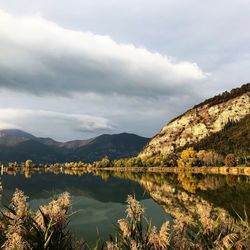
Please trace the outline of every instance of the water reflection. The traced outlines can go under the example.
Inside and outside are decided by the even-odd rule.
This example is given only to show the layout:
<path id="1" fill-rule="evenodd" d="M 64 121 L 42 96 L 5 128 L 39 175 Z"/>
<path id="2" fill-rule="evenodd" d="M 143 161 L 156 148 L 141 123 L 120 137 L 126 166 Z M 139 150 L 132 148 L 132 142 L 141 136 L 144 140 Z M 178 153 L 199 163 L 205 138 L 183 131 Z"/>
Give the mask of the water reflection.
<path id="1" fill-rule="evenodd" d="M 248 176 L 222 175 L 212 175 L 190 174 L 181 173 L 177 174 L 144 173 L 113 172 L 112 175 L 121 178 L 133 180 L 139 183 L 155 201 L 163 207 L 165 211 L 174 217 L 183 218 L 188 221 L 192 221 L 201 215 L 202 212 L 209 208 L 215 213 L 219 215 L 237 216 L 236 213 L 243 217 L 245 216 L 245 211 L 250 219 L 250 179 Z"/>
<path id="2" fill-rule="evenodd" d="M 71 226 L 76 234 L 80 237 L 84 235 L 87 240 L 95 240 L 98 228 L 99 233 L 105 237 L 112 231 L 112 223 L 115 223 L 119 218 L 124 217 L 125 203 L 128 194 L 135 194 L 136 198 L 144 204 L 148 214 L 153 220 L 154 224 L 159 225 L 171 216 L 175 218 L 181 218 L 185 221 L 192 223 L 198 218 L 202 218 L 203 213 L 208 212 L 226 220 L 236 216 L 236 211 L 240 216 L 244 217 L 244 211 L 250 219 L 250 176 L 224 175 L 208 175 L 185 173 L 172 174 L 170 173 L 138 173 L 134 172 L 92 171 L 85 169 L 77 169 L 73 170 L 57 168 L 59 169 L 22 169 L 10 169 L 2 176 L 3 192 L 3 200 L 7 200 L 16 188 L 23 190 L 30 198 L 30 202 L 33 207 L 37 208 L 42 204 L 47 203 L 54 195 L 67 191 L 71 193 L 73 200 L 73 207 L 74 211 L 79 211 L 71 218 Z"/>
<path id="3" fill-rule="evenodd" d="M 29 197 L 28 202 L 33 210 L 37 210 L 41 205 L 46 204 L 55 196 L 63 192 L 67 191 L 71 194 L 73 207 L 70 222 L 70 226 L 76 237 L 80 238 L 84 237 L 89 243 L 95 243 L 98 234 L 103 239 L 107 239 L 109 235 L 113 232 L 114 226 L 118 219 L 124 217 L 126 206 L 125 202 L 129 194 L 134 194 L 142 203 L 146 208 L 146 213 L 152 220 L 155 225 L 161 225 L 164 220 L 171 218 L 164 212 L 163 208 L 153 201 L 140 184 L 132 180 L 117 178 L 108 173 L 88 173 L 86 172 L 76 175 L 68 171 L 64 173 L 56 172 L 56 173 L 29 170 L 28 175 L 26 171 L 11 170 L 7 175 L 7 171 L 2 177 L 2 183 L 3 187 L 2 198 L 2 205 L 7 204 L 16 188 L 23 190 L 25 194 Z"/>

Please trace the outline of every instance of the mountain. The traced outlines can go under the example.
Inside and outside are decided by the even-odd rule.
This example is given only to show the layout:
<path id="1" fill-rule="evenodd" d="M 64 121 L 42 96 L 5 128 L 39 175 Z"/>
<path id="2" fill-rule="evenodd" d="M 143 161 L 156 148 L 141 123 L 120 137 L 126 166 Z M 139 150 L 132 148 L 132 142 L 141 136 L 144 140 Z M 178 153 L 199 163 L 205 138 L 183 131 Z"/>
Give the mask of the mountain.
<path id="1" fill-rule="evenodd" d="M 105 134 L 100 136 L 93 139 L 84 145 L 79 147 L 74 150 L 75 156 L 74 160 L 79 160 L 79 156 L 85 156 L 85 162 L 91 162 L 97 159 L 102 159 L 104 155 L 108 155 L 110 159 L 114 159 L 125 158 L 133 156 L 136 156 L 149 140 L 148 138 L 141 137 L 134 134 L 122 133 L 120 134 L 111 135 Z"/>
<path id="2" fill-rule="evenodd" d="M 205 147 L 214 143 L 219 143 L 223 138 L 223 146 L 227 144 L 230 140 L 230 144 L 238 145 L 245 150 L 249 150 L 249 141 L 246 139 L 249 138 L 249 126 L 250 102 L 250 82 L 238 88 L 234 89 L 229 92 L 225 92 L 212 98 L 208 99 L 177 117 L 164 126 L 160 132 L 151 139 L 138 156 L 145 157 L 161 154 L 169 154 L 179 149 L 190 145 L 194 146 L 200 143 Z M 229 132 L 225 133 L 230 124 L 235 126 Z M 245 142 L 245 146 L 241 145 L 241 140 Z M 231 149 L 226 151 L 233 150 L 233 146 Z"/>
<path id="3" fill-rule="evenodd" d="M 15 129 L 5 129 L 0 131 L 0 138 L 8 137 L 25 138 L 29 139 L 34 138 L 36 137 L 28 133 L 21 130 Z"/>
<path id="4" fill-rule="evenodd" d="M 32 135 L 23 131 L 16 129 L 7 129 L 5 130 L 1 130 L 0 133 L 0 145 L 9 146 L 14 146 L 20 143 L 31 139 L 35 139 L 36 138 Z"/>
<path id="5" fill-rule="evenodd" d="M 79 161 L 90 162 L 100 160 L 107 155 L 110 159 L 114 159 L 128 157 L 136 156 L 149 140 L 149 138 L 141 137 L 137 135 L 125 133 L 109 135 L 105 134 L 88 140 L 77 140 L 66 142 L 59 142 L 49 138 L 36 137 L 23 131 L 15 129 L 16 130 L 9 129 L 0 131 L 0 161 L 5 162 L 24 162 L 25 160 L 30 159 L 37 163 L 51 163 L 60 162 Z"/>

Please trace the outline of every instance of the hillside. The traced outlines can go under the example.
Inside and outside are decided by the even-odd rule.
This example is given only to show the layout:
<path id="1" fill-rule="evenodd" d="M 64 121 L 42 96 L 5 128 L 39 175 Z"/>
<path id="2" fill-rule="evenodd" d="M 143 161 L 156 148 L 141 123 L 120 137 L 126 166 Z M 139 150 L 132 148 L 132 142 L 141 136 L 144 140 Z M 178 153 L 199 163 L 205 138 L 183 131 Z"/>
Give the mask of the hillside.
<path id="1" fill-rule="evenodd" d="M 212 149 L 219 153 L 225 155 L 229 153 L 234 153 L 238 155 L 249 156 L 250 154 L 250 115 L 248 115 L 242 119 L 238 122 L 229 122 L 221 131 L 201 140 L 201 141 L 193 145 L 197 150 L 202 149 Z"/>
<path id="2" fill-rule="evenodd" d="M 218 148 L 224 146 L 229 148 L 224 151 L 229 152 L 231 147 L 233 151 L 240 144 L 240 140 L 243 139 L 245 146 L 250 145 L 246 138 L 249 138 L 249 118 L 246 118 L 250 113 L 250 83 L 248 83 L 239 88 L 234 89 L 229 92 L 225 92 L 207 100 L 195 106 L 181 115 L 177 117 L 164 126 L 160 132 L 147 144 L 139 155 L 141 157 L 157 155 L 158 154 L 169 154 L 181 148 L 191 145 L 195 145 L 200 142 L 203 143 L 204 147 L 210 146 L 217 141 Z M 230 132 L 218 134 L 218 133 L 223 132 L 224 127 L 230 122 L 234 124 Z M 226 146 L 227 143 L 232 144 L 236 143 L 234 146 Z M 237 143 L 233 142 L 237 139 Z M 199 147 L 203 146 L 201 143 Z M 246 120 L 241 120 L 245 118 Z M 234 130 L 232 135 L 232 130 Z"/>
<path id="3" fill-rule="evenodd" d="M 103 135 L 87 140 L 77 140 L 66 142 L 58 142 L 50 138 L 43 138 L 37 137 L 20 130 L 0 130 L 0 162 L 23 162 L 28 159 L 32 160 L 36 163 L 49 163 L 60 162 L 79 161 L 90 162 L 100 160 L 107 155 L 110 159 L 114 159 L 128 157 L 136 156 L 149 140 L 148 138 L 137 136 L 139 135 L 125 133 L 110 135 Z"/>
<path id="4" fill-rule="evenodd" d="M 86 155 L 85 161 L 91 162 L 97 159 L 102 159 L 104 155 L 108 155 L 110 159 L 114 159 L 125 158 L 133 156 L 136 156 L 145 145 L 149 139 L 132 134 L 122 133 L 123 134 L 111 135 L 105 134 L 98 137 L 89 142 L 88 144 L 80 147 L 75 150 L 76 155 Z"/>

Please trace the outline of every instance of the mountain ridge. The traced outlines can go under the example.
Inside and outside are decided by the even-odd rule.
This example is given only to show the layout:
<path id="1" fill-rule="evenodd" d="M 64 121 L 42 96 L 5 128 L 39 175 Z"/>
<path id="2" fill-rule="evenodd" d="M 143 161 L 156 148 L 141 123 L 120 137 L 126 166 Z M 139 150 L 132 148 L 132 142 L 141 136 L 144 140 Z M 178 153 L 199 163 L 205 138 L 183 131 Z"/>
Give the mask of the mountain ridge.
<path id="1" fill-rule="evenodd" d="M 85 140 L 75 140 L 64 142 L 59 142 L 50 138 L 37 137 L 24 131 L 16 129 L 9 129 L 5 130 L 0 130 L 0 161 L 6 162 L 15 161 L 22 162 L 28 159 L 30 159 L 37 163 L 51 163 L 58 162 L 79 161 L 90 162 L 100 160 L 106 155 L 111 159 L 130 157 L 137 155 L 149 139 L 149 138 L 139 136 L 134 134 L 126 133 L 114 134 L 110 135 L 106 134 Z M 127 143 L 123 143 L 127 140 Z"/>

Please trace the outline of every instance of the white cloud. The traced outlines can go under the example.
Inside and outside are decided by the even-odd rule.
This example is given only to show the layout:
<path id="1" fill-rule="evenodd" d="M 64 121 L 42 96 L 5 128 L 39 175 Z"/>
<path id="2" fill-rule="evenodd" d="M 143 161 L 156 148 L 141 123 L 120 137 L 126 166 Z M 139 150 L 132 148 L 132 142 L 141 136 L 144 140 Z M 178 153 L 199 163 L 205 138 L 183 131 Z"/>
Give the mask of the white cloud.
<path id="1" fill-rule="evenodd" d="M 44 110 L 20 109 L 6 108 L 2 108 L 0 111 L 0 129 L 9 128 L 17 128 L 25 130 L 29 127 L 29 132 L 31 132 L 39 135 L 57 137 L 59 135 L 63 135 L 62 138 L 71 139 L 71 136 L 67 137 L 67 132 L 77 131 L 87 133 L 98 133 L 112 129 L 112 126 L 108 119 L 98 116 L 94 116 L 83 114 L 69 114 L 60 112 L 56 112 Z"/>
<path id="2" fill-rule="evenodd" d="M 20 128 L 15 124 L 9 123 L 1 121 L 0 122 L 0 127 L 1 131 L 3 129 L 15 129 Z"/>
<path id="3" fill-rule="evenodd" d="M 151 52 L 144 48 L 138 48 L 131 44 L 121 44 L 114 41 L 108 36 L 104 36 L 96 35 L 90 32 L 75 31 L 63 28 L 58 25 L 39 16 L 13 16 L 3 11 L 0 11 L 0 87 L 19 90 L 26 91 L 38 94 L 46 94 L 65 95 L 76 92 L 93 92 L 102 94 L 109 93 L 116 93 L 125 95 L 148 96 L 170 95 L 179 91 L 184 92 L 192 92 L 193 83 L 204 79 L 206 75 L 195 63 L 191 63 L 186 61 L 180 62 L 159 53 Z"/>

